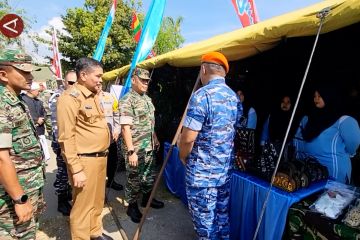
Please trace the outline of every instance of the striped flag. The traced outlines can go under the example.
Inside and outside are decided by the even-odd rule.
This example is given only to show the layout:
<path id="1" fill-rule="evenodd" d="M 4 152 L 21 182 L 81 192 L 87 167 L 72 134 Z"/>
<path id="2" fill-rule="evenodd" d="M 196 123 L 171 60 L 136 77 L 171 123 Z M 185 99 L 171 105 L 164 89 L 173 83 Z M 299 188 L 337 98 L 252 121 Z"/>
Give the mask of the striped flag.
<path id="1" fill-rule="evenodd" d="M 153 0 L 149 9 L 146 16 L 144 23 L 144 27 L 142 31 L 138 45 L 137 45 L 135 53 L 133 57 L 128 75 L 121 93 L 120 98 L 124 96 L 131 88 L 131 76 L 133 71 L 138 63 L 144 60 L 149 54 L 154 44 L 161 26 L 162 19 L 166 2 L 166 0 Z"/>
<path id="2" fill-rule="evenodd" d="M 135 12 L 133 12 L 132 16 L 132 20 L 131 27 L 133 31 L 134 39 L 136 42 L 137 43 L 139 42 L 141 33 L 141 26 L 138 18 Z"/>
<path id="3" fill-rule="evenodd" d="M 131 29 L 133 29 L 133 34 L 135 42 L 137 43 L 139 42 L 142 30 L 142 28 L 136 13 L 135 10 L 132 15 L 132 18 Z M 150 53 L 147 57 L 147 59 L 151 58 L 157 55 L 155 53 L 152 49 Z"/>
<path id="4" fill-rule="evenodd" d="M 255 4 L 255 0 L 232 0 L 232 3 L 238 16 L 243 27 L 245 27 L 256 23 L 260 21 L 259 20 Z"/>
<path id="5" fill-rule="evenodd" d="M 60 58 L 59 53 L 57 39 L 55 27 L 54 29 L 53 27 L 52 44 L 53 54 L 52 69 L 54 73 L 57 78 L 58 79 L 62 79 L 62 74 Z"/>
<path id="6" fill-rule="evenodd" d="M 116 8 L 117 0 L 113 0 L 112 6 L 111 7 L 110 12 L 107 18 L 102 32 L 95 51 L 93 58 L 98 61 L 101 61 L 105 48 L 107 38 L 113 22 L 115 18 L 115 12 Z"/>

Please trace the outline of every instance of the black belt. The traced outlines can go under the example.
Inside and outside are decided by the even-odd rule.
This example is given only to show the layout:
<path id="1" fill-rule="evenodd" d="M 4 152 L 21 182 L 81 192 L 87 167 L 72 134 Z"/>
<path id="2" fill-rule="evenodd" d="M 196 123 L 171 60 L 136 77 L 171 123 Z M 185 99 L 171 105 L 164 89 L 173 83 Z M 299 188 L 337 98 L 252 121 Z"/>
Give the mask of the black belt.
<path id="1" fill-rule="evenodd" d="M 103 151 L 103 152 L 87 153 L 78 154 L 79 157 L 106 157 L 108 155 L 108 151 Z"/>

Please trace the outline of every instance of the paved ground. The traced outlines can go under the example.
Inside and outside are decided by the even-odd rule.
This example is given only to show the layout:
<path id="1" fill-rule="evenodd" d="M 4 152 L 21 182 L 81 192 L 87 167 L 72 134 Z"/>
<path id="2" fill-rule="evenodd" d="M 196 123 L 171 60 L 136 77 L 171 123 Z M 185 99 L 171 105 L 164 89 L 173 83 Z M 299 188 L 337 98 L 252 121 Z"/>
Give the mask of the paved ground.
<path id="1" fill-rule="evenodd" d="M 195 235 L 190 217 L 187 209 L 180 200 L 169 193 L 162 183 L 157 192 L 157 199 L 162 199 L 165 203 L 165 208 L 159 210 L 151 209 L 143 226 L 140 239 L 145 240 L 186 240 L 195 239 Z M 45 189 L 45 198 L 47 202 L 47 210 L 40 220 L 40 230 L 38 236 L 38 240 L 54 240 L 52 239 L 66 240 L 70 240 L 69 227 L 69 218 L 57 212 L 57 199 L 52 185 L 54 181 L 56 172 L 56 163 L 55 156 L 51 150 L 52 156 L 48 163 L 46 171 L 47 183 Z M 108 194 L 109 198 L 109 202 L 112 207 L 115 214 L 128 239 L 133 239 L 137 224 L 133 223 L 126 214 L 126 208 L 123 201 L 124 192 L 111 190 Z M 119 240 L 123 239 L 119 231 L 109 208 L 105 207 L 103 213 L 103 219 L 104 231 L 115 239 Z M 125 176 L 124 172 L 119 172 L 116 177 L 118 182 L 125 184 Z"/>

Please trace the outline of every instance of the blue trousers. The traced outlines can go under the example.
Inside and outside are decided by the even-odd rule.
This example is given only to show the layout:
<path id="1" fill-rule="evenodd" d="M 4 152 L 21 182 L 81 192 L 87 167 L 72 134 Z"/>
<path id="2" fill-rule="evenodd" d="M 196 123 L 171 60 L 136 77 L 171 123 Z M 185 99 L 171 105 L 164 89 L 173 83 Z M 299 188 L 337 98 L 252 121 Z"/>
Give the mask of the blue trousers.
<path id="1" fill-rule="evenodd" d="M 229 209 L 230 183 L 229 181 L 223 185 L 218 187 L 214 187 L 200 188 L 196 187 L 186 186 L 186 192 L 187 194 L 189 211 L 192 217 L 194 228 L 200 240 L 208 240 L 229 239 Z"/>

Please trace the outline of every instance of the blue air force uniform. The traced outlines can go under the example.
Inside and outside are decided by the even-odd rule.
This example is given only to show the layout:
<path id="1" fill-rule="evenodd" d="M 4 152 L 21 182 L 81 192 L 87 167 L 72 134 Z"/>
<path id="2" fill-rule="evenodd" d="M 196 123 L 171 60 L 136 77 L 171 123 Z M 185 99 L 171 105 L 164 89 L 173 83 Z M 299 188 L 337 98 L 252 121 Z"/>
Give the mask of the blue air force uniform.
<path id="1" fill-rule="evenodd" d="M 206 86 L 199 89 L 193 96 L 190 101 L 186 118 L 183 126 L 195 131 L 199 132 L 187 162 L 186 167 L 186 190 L 190 213 L 193 219 L 195 229 L 200 239 L 229 239 L 229 224 L 228 207 L 230 187 L 229 182 L 230 177 L 229 170 L 232 166 L 233 152 L 233 142 L 235 134 L 235 125 L 242 113 L 242 109 L 241 104 L 236 95 L 225 83 L 225 79 L 220 77 L 211 80 Z"/>

